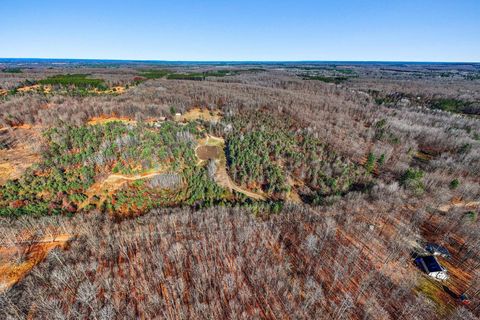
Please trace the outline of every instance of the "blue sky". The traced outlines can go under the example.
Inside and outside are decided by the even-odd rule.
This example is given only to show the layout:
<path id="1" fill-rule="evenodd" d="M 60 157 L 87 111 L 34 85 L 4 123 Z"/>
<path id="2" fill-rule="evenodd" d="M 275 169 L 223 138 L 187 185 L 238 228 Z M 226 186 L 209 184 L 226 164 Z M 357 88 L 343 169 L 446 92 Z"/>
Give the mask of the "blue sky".
<path id="1" fill-rule="evenodd" d="M 206 0 L 202 1 L 172 0 L 167 1 L 131 0 L 62 1 L 46 0 L 1 0 L 0 5 L 0 57 L 77 58 L 163 60 L 308 60 L 427 61 L 480 61 L 480 0 L 334 0 L 322 1 L 297 0 L 275 1 L 251 0 Z"/>

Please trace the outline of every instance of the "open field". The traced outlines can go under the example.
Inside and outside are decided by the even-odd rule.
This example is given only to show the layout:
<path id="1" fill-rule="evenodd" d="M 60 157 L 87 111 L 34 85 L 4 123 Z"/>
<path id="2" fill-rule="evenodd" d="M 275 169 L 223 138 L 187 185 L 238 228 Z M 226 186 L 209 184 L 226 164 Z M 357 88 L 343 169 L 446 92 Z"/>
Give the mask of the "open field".
<path id="1" fill-rule="evenodd" d="M 478 116 L 480 67 L 476 64 L 289 63 L 213 65 L 203 64 L 95 63 L 86 61 L 62 65 L 50 64 L 9 63 L 0 67 L 22 72 L 0 72 L 0 319 L 66 319 L 150 319 L 380 319 L 470 320 L 480 317 L 480 120 Z M 429 242 L 449 250 L 451 258 L 437 258 L 448 274 L 448 280 L 436 281 L 413 262 L 415 257 L 426 254 Z"/>

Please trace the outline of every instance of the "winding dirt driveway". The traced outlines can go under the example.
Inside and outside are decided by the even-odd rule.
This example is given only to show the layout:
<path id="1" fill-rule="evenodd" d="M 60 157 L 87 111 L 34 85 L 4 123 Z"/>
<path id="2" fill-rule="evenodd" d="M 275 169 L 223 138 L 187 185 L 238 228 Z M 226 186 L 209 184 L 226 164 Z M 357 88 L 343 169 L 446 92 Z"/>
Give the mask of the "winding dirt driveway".
<path id="1" fill-rule="evenodd" d="M 215 174 L 215 182 L 219 185 L 231 191 L 234 190 L 245 195 L 250 198 L 263 201 L 267 200 L 266 196 L 262 194 L 250 191 L 239 186 L 232 180 L 228 174 L 226 167 L 226 158 L 224 150 L 225 142 L 223 138 L 216 137 L 208 135 L 205 140 L 201 140 L 195 151 L 195 153 L 201 162 L 208 159 L 202 159 L 197 152 L 198 149 L 203 146 L 210 146 L 220 148 L 221 152 L 216 153 L 217 157 L 215 158 L 215 162 L 217 166 L 217 170 Z"/>

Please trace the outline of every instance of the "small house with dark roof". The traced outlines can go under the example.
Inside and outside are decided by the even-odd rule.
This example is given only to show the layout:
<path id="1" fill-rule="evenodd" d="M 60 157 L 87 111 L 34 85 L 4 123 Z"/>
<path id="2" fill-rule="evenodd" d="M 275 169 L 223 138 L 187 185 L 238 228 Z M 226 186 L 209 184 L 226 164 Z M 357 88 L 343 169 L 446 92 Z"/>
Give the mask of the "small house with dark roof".
<path id="1" fill-rule="evenodd" d="M 415 262 L 419 268 L 420 268 L 431 277 L 437 280 L 444 280 L 448 279 L 448 277 L 447 270 L 442 266 L 440 264 L 437 259 L 434 255 L 430 255 L 426 256 L 422 256 L 415 259 Z"/>

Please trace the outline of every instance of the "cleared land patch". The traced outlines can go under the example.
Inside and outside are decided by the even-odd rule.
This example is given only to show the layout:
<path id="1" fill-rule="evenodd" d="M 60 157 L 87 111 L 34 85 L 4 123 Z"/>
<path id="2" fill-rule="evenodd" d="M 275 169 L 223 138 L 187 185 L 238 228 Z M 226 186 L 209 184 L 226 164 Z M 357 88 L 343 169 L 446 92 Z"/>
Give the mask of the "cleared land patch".
<path id="1" fill-rule="evenodd" d="M 453 199 L 451 203 L 440 206 L 438 209 L 439 210 L 443 212 L 448 212 L 450 209 L 463 207 L 466 209 L 474 209 L 480 207 L 480 202 L 478 201 L 473 201 L 467 202 Z"/>
<path id="2" fill-rule="evenodd" d="M 32 142 L 41 139 L 40 135 L 41 127 L 27 124 L 21 124 L 8 128 L 4 127 L 0 128 L 0 133 L 11 136 L 13 141 L 8 148 L 0 149 L 0 185 L 2 185 L 8 180 L 20 178 L 27 168 L 40 161 L 41 157 L 38 151 Z"/>
<path id="3" fill-rule="evenodd" d="M 207 109 L 197 108 L 193 108 L 186 112 L 185 114 L 180 116 L 181 117 L 176 118 L 177 121 L 189 121 L 202 120 L 210 122 L 217 122 L 221 120 L 222 118 L 221 112 L 217 110 L 213 111 L 211 111 Z"/>
<path id="4" fill-rule="evenodd" d="M 222 151 L 219 146 L 201 146 L 197 148 L 196 152 L 199 159 L 204 160 L 217 159 Z"/>
<path id="5" fill-rule="evenodd" d="M 105 124 L 110 122 L 114 122 L 116 121 L 125 123 L 130 124 L 136 124 L 137 122 L 127 117 L 123 117 L 111 116 L 103 115 L 98 117 L 94 117 L 87 121 L 87 124 L 90 125 Z"/>
<path id="6" fill-rule="evenodd" d="M 39 240 L 30 242 L 28 241 L 11 246 L 0 246 L 0 293 L 4 292 L 20 281 L 38 264 L 43 261 L 50 251 L 58 247 L 64 249 L 72 236 L 67 234 L 60 234 L 55 236 L 47 236 Z M 16 255 L 17 259 L 13 259 Z"/>
<path id="7" fill-rule="evenodd" d="M 267 199 L 263 194 L 252 192 L 241 187 L 235 184 L 228 174 L 226 167 L 226 158 L 223 151 L 224 149 L 225 141 L 221 138 L 207 135 L 207 138 L 200 140 L 200 144 L 195 151 L 197 156 L 202 162 L 208 160 L 214 160 L 216 164 L 217 168 L 215 175 L 215 182 L 222 187 L 241 193 L 253 199 L 263 201 Z"/>
<path id="8" fill-rule="evenodd" d="M 99 197 L 99 200 L 94 203 L 99 207 L 100 207 L 109 195 L 113 195 L 118 190 L 125 184 L 129 181 L 133 181 L 152 178 L 152 177 L 157 176 L 163 173 L 163 171 L 158 171 L 149 173 L 130 176 L 117 174 L 111 174 L 105 179 L 94 184 L 86 191 L 87 199 L 81 204 L 79 208 L 81 209 L 93 203 L 92 199 L 97 196 Z"/>
<path id="9" fill-rule="evenodd" d="M 40 161 L 41 157 L 37 152 L 33 150 L 31 145 L 25 144 L 19 144 L 11 149 L 0 149 L 0 185 L 5 183 L 7 180 L 19 178 L 25 171 L 28 168 L 36 162 Z"/>

